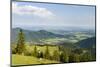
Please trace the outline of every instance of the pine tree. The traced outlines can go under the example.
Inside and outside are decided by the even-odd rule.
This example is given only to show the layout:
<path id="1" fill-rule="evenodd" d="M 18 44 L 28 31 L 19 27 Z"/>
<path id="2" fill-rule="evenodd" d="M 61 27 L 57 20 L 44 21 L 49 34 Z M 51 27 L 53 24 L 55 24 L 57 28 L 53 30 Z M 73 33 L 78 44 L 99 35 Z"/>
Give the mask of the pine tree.
<path id="1" fill-rule="evenodd" d="M 73 53 L 69 55 L 69 63 L 71 63 L 75 62 L 75 56 L 74 55 L 76 54 Z"/>
<path id="2" fill-rule="evenodd" d="M 64 63 L 68 62 L 68 57 L 66 52 L 65 51 L 61 51 L 60 54 L 60 62 Z"/>
<path id="3" fill-rule="evenodd" d="M 16 48 L 16 53 L 20 54 L 24 53 L 25 48 L 24 41 L 25 43 L 24 34 L 21 28 L 18 35 L 17 47 Z"/>
<path id="4" fill-rule="evenodd" d="M 36 45 L 35 45 L 33 53 L 33 56 L 37 57 L 37 49 Z"/>
<path id="5" fill-rule="evenodd" d="M 60 59 L 59 53 L 56 49 L 53 53 L 53 60 L 59 61 Z"/>
<path id="6" fill-rule="evenodd" d="M 69 61 L 69 58 L 68 55 L 70 51 L 69 51 L 69 49 L 65 48 L 64 46 L 59 46 L 59 58 L 60 58 L 60 62 L 65 63 Z M 69 52 L 67 52 L 68 50 Z"/>
<path id="7" fill-rule="evenodd" d="M 46 47 L 44 58 L 49 59 L 50 59 L 50 55 L 48 47 L 48 44 Z"/>

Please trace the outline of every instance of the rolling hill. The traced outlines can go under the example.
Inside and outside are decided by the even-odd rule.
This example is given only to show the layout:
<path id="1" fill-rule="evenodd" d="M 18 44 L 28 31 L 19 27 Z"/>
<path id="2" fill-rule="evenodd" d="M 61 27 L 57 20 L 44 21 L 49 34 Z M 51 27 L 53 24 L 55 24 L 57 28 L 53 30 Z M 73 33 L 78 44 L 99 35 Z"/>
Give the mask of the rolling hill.
<path id="1" fill-rule="evenodd" d="M 24 30 L 23 28 L 23 30 L 25 37 L 26 42 L 32 42 L 33 41 L 38 42 L 42 39 L 54 38 L 58 37 L 59 38 L 63 38 L 64 36 L 65 35 L 55 34 L 54 33 L 43 30 L 36 31 Z M 14 28 L 13 30 L 12 28 L 11 37 L 11 41 L 14 42 L 16 41 L 18 33 L 19 33 L 20 28 Z"/>
<path id="2" fill-rule="evenodd" d="M 92 38 L 88 38 L 80 41 L 75 44 L 78 44 L 78 47 L 83 48 L 95 48 L 96 46 L 95 47 L 96 43 L 96 37 L 90 37 Z"/>

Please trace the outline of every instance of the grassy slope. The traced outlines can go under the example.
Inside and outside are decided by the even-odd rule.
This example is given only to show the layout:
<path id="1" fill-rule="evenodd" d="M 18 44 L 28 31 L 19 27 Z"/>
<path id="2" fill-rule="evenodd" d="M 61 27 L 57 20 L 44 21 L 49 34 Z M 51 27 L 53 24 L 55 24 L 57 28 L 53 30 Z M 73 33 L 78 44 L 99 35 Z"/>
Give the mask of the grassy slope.
<path id="1" fill-rule="evenodd" d="M 46 60 L 48 59 L 39 60 L 38 58 L 31 56 L 24 56 L 20 55 L 12 54 L 12 65 L 21 65 L 34 64 L 45 64 L 56 63 L 60 63 L 56 61 Z"/>

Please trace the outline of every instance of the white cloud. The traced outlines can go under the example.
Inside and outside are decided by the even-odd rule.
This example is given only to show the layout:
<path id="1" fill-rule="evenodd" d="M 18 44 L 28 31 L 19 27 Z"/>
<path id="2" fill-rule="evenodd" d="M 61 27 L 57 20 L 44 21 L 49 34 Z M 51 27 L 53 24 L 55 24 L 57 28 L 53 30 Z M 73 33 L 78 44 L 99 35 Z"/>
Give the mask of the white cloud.
<path id="1" fill-rule="evenodd" d="M 14 3 L 13 1 L 12 6 L 12 12 L 16 14 L 23 15 L 35 15 L 40 17 L 49 18 L 54 17 L 54 14 L 49 10 L 48 9 L 35 6 L 29 5 L 18 5 L 18 3 Z"/>

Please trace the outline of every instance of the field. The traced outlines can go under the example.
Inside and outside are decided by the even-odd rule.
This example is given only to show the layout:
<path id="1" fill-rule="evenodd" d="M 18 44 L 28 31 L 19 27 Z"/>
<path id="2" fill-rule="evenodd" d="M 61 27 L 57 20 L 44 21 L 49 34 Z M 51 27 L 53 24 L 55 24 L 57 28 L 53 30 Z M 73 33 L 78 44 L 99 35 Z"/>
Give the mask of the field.
<path id="1" fill-rule="evenodd" d="M 15 65 L 23 65 L 36 64 L 47 64 L 56 63 L 60 63 L 57 61 L 53 61 L 45 59 L 42 59 L 42 60 L 38 58 L 31 56 L 26 56 L 14 54 L 12 56 L 12 66 Z"/>

